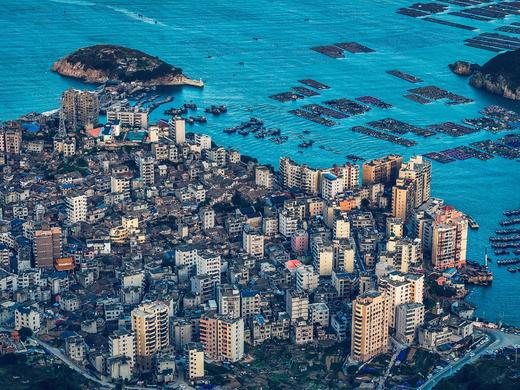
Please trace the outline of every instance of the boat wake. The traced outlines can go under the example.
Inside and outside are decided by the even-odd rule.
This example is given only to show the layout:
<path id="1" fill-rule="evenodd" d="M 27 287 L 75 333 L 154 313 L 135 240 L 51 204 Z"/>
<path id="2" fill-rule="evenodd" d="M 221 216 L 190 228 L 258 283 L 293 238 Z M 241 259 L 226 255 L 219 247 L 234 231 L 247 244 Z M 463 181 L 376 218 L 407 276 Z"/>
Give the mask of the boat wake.
<path id="1" fill-rule="evenodd" d="M 72 5 L 85 6 L 95 6 L 96 4 L 92 2 L 85 1 L 79 0 L 49 0 L 52 2 L 56 3 Z"/>
<path id="2" fill-rule="evenodd" d="M 162 27 L 166 27 L 167 25 L 154 19 L 150 18 L 138 13 L 128 10 L 128 9 L 111 6 L 107 5 L 106 7 L 114 11 L 122 14 L 132 19 L 143 22 L 148 24 L 162 26 Z"/>

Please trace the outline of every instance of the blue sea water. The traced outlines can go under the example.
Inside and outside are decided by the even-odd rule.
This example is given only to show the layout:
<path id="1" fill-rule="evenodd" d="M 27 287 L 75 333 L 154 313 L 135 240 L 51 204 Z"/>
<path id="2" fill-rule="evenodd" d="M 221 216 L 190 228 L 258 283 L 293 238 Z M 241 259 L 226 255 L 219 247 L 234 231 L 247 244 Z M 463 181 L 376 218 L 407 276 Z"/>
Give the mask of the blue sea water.
<path id="1" fill-rule="evenodd" d="M 352 125 L 362 125 L 371 120 L 392 117 L 414 124 L 423 125 L 478 116 L 478 110 L 490 104 L 500 104 L 520 112 L 520 105 L 471 88 L 465 79 L 451 73 L 446 65 L 460 58 L 483 64 L 493 53 L 465 46 L 462 40 L 520 19 L 513 16 L 497 22 L 480 22 L 443 14 L 442 19 L 478 27 L 478 31 L 468 31 L 426 22 L 394 13 L 397 8 L 409 5 L 414 1 L 383 0 L 317 1 L 259 0 L 211 1 L 163 0 L 92 1 L 88 0 L 3 0 L 0 26 L 0 120 L 14 118 L 31 111 L 46 111 L 57 107 L 61 92 L 70 86 L 88 88 L 79 82 L 61 77 L 48 71 L 53 61 L 82 46 L 104 43 L 120 44 L 146 51 L 180 67 L 192 78 L 203 78 L 205 89 L 187 88 L 166 91 L 176 98 L 170 106 L 178 106 L 187 101 L 195 101 L 201 108 L 213 104 L 227 104 L 229 113 L 218 118 L 209 117 L 207 125 L 194 125 L 193 130 L 209 133 L 217 143 L 238 148 L 243 153 L 276 166 L 279 156 L 288 155 L 301 162 L 323 167 L 344 162 L 347 153 L 372 158 L 391 153 L 399 153 L 407 156 L 434 151 L 500 136 L 484 132 L 457 138 L 441 135 L 428 139 L 406 135 L 419 143 L 416 147 L 406 148 L 349 131 Z M 496 157 L 488 162 L 473 160 L 433 165 L 433 195 L 472 215 L 480 224 L 480 230 L 470 233 L 469 258 L 481 261 L 490 236 L 497 227 L 503 210 L 520 207 L 520 163 Z M 468 298 L 479 306 L 478 313 L 489 319 L 520 325 L 520 274 L 511 274 L 491 263 L 495 278 L 493 288 L 474 288 Z M 307 103 L 342 97 L 353 98 L 370 94 L 394 105 L 390 110 L 375 109 L 364 115 L 343 120 L 339 126 L 327 128 L 293 116 L 286 111 Z M 474 99 L 474 104 L 448 106 L 440 102 L 422 106 L 403 97 L 407 89 L 417 86 L 389 75 L 384 71 L 396 68 L 424 79 L 423 85 L 436 85 Z M 235 125 L 252 116 L 263 119 L 268 126 L 281 128 L 290 141 L 282 145 L 254 138 L 222 134 L 223 128 Z M 318 96 L 294 103 L 279 103 L 267 97 L 272 94 L 288 90 L 302 78 L 312 78 L 333 87 Z M 312 46 L 330 44 L 343 41 L 356 41 L 375 49 L 376 53 L 349 55 L 346 59 L 335 60 L 310 50 Z M 316 145 L 298 154 L 299 133 L 309 129 Z M 153 114 L 157 119 L 167 106 L 163 106 Z M 336 152 L 319 149 L 319 145 L 334 148 Z"/>

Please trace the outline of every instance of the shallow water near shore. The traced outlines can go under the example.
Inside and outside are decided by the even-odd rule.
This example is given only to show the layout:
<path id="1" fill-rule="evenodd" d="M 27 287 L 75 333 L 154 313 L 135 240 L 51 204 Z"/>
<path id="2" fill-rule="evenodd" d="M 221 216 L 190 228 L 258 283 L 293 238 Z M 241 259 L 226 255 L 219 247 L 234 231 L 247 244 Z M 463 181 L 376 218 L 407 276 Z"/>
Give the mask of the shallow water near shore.
<path id="1" fill-rule="evenodd" d="M 450 73 L 447 64 L 459 59 L 482 63 L 492 57 L 493 53 L 462 45 L 465 39 L 520 20 L 518 16 L 495 22 L 480 22 L 443 14 L 442 19 L 478 27 L 478 31 L 467 31 L 415 19 L 394 13 L 396 9 L 413 3 L 404 1 L 332 0 L 326 3 L 306 1 L 244 1 L 223 2 L 175 0 L 84 1 L 80 0 L 8 0 L 2 2 L 3 12 L 0 18 L 0 120 L 14 118 L 31 111 L 46 111 L 57 107 L 61 92 L 69 86 L 87 87 L 79 82 L 61 77 L 49 71 L 53 61 L 80 47 L 101 43 L 120 44 L 145 51 L 183 69 L 189 77 L 204 79 L 205 89 L 186 88 L 163 91 L 176 97 L 174 102 L 156 109 L 151 119 L 161 118 L 163 109 L 193 100 L 201 108 L 214 104 L 227 104 L 229 112 L 217 118 L 209 115 L 207 125 L 194 125 L 190 129 L 210 134 L 217 143 L 238 148 L 243 153 L 276 166 L 279 156 L 289 155 L 298 161 L 321 167 L 344 162 L 346 154 L 354 154 L 368 159 L 391 153 L 409 156 L 500 137 L 484 131 L 461 137 L 438 135 L 427 139 L 409 135 L 404 137 L 417 141 L 417 146 L 407 148 L 352 132 L 350 127 L 390 116 L 418 126 L 478 116 L 478 110 L 490 104 L 500 104 L 520 112 L 520 105 L 471 88 L 465 79 Z M 496 157 L 486 162 L 473 159 L 446 164 L 433 163 L 432 193 L 472 216 L 481 226 L 477 232 L 471 232 L 468 253 L 470 259 L 482 261 L 489 237 L 498 226 L 503 210 L 520 207 L 520 163 Z M 478 313 L 489 319 L 520 325 L 520 275 L 508 273 L 493 262 L 494 282 L 492 288 L 473 288 L 468 299 L 478 305 Z M 386 110 L 375 108 L 366 114 L 342 120 L 340 125 L 328 128 L 291 115 L 287 111 L 304 105 L 342 97 L 353 98 L 370 94 L 394 106 Z M 403 97 L 408 89 L 426 85 L 434 85 L 476 100 L 471 104 L 447 106 L 442 101 L 422 106 Z M 290 139 L 282 146 L 253 136 L 225 135 L 222 130 L 252 117 L 263 119 L 267 126 L 280 128 Z M 312 78 L 332 87 L 319 95 L 292 103 L 280 103 L 267 97 L 299 85 L 297 79 Z M 347 54 L 347 59 L 336 60 L 310 50 L 310 47 L 353 40 L 374 49 L 375 53 Z M 412 84 L 384 73 L 390 69 L 398 69 L 424 79 L 422 84 Z M 304 137 L 315 140 L 315 145 L 299 153 L 297 149 L 303 129 L 312 132 Z M 320 145 L 335 151 L 320 150 Z"/>

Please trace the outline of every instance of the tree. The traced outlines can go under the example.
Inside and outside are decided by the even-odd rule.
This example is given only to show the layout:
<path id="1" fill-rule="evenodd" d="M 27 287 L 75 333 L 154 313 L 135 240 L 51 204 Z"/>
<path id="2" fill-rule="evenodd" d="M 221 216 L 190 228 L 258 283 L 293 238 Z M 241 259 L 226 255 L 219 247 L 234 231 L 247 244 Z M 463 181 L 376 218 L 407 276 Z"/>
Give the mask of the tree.
<path id="1" fill-rule="evenodd" d="M 18 332 L 22 341 L 26 341 L 27 338 L 32 337 L 33 333 L 33 331 L 29 328 L 25 327 L 21 327 L 19 331 Z"/>

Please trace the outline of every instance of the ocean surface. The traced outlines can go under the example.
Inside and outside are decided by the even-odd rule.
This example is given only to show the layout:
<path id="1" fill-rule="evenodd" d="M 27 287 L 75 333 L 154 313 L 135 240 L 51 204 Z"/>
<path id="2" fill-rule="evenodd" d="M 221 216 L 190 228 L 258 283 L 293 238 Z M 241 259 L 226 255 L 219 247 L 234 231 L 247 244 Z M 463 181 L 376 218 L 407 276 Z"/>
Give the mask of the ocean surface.
<path id="1" fill-rule="evenodd" d="M 153 0 L 101 1 L 77 0 L 3 0 L 0 29 L 0 120 L 15 118 L 30 111 L 42 112 L 56 108 L 62 91 L 70 86 L 92 88 L 48 71 L 53 61 L 80 47 L 102 43 L 120 44 L 145 51 L 183 69 L 186 75 L 206 81 L 203 89 L 185 88 L 163 92 L 175 96 L 174 102 L 155 111 L 152 118 L 157 120 L 165 108 L 192 101 L 203 107 L 213 104 L 226 104 L 230 112 L 217 118 L 209 116 L 207 125 L 193 125 L 192 130 L 210 134 L 217 143 L 238 148 L 241 152 L 277 166 L 279 157 L 287 155 L 313 166 L 324 167 L 345 162 L 345 154 L 355 154 L 368 159 L 392 153 L 410 156 L 501 136 L 483 131 L 462 137 L 439 135 L 427 139 L 416 136 L 404 136 L 418 142 L 418 146 L 407 148 L 352 132 L 350 127 L 390 116 L 418 126 L 479 116 L 478 111 L 488 105 L 497 103 L 520 112 L 519 104 L 473 89 L 466 80 L 451 73 L 446 65 L 458 59 L 481 63 L 492 57 L 494 53 L 462 45 L 465 39 L 520 20 L 518 16 L 495 22 L 481 22 L 442 14 L 441 19 L 478 27 L 478 31 L 468 31 L 415 19 L 394 13 L 397 8 L 409 5 L 414 1 L 380 0 L 326 1 L 250 0 L 221 1 Z M 498 226 L 503 210 L 520 207 L 520 162 L 496 158 L 485 162 L 473 159 L 445 164 L 433 163 L 432 193 L 474 217 L 480 223 L 480 230 L 470 232 L 469 259 L 482 261 L 489 237 Z M 468 299 L 478 305 L 478 314 L 488 319 L 520 325 L 520 275 L 510 273 L 492 263 L 495 278 L 492 288 L 473 288 Z M 292 116 L 287 111 L 304 105 L 342 97 L 353 98 L 364 95 L 375 96 L 395 106 L 389 110 L 374 109 L 367 114 L 342 120 L 340 125 L 329 128 Z M 425 85 L 435 85 L 476 100 L 471 104 L 452 106 L 439 102 L 427 105 L 418 104 L 403 97 L 407 89 Z M 222 129 L 239 124 L 253 116 L 264 120 L 267 126 L 280 128 L 290 139 L 284 144 L 278 145 L 266 139 L 223 134 Z M 291 103 L 280 103 L 267 97 L 296 85 L 301 78 L 312 78 L 332 87 L 318 96 Z M 344 41 L 355 41 L 374 49 L 374 53 L 347 55 L 346 59 L 336 60 L 310 50 L 314 46 Z M 398 69 L 424 79 L 423 83 L 415 85 L 384 73 L 390 69 Z M 299 153 L 297 148 L 303 129 L 312 132 L 304 138 L 315 140 L 314 146 Z"/>

